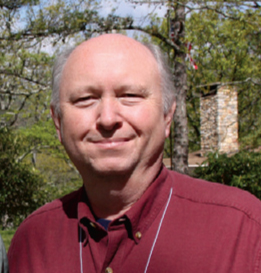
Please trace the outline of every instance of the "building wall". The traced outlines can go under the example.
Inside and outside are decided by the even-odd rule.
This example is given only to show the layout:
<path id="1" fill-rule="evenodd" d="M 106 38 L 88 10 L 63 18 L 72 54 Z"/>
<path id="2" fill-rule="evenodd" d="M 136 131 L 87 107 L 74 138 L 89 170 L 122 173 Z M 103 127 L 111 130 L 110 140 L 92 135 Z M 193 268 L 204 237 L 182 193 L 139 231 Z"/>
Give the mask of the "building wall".
<path id="1" fill-rule="evenodd" d="M 229 153 L 238 151 L 238 107 L 237 94 L 236 90 L 230 89 L 226 87 L 220 87 L 217 93 L 217 105 L 218 109 L 217 116 L 217 122 L 218 128 L 217 126 L 219 140 L 218 141 L 218 148 L 220 152 Z"/>
<path id="2" fill-rule="evenodd" d="M 236 90 L 229 88 L 225 86 L 218 86 L 216 92 L 206 96 L 201 97 L 200 103 L 201 111 L 201 150 L 202 154 L 206 154 L 208 152 L 217 150 L 222 153 L 230 153 L 238 151 L 238 111 L 237 107 L 238 103 L 237 98 L 237 94 Z"/>
<path id="3" fill-rule="evenodd" d="M 200 127 L 201 137 L 201 151 L 204 153 L 209 152 L 215 150 L 218 145 L 217 123 L 217 104 L 216 95 L 208 95 L 210 96 L 201 97 L 200 102 L 200 110 L 201 116 L 200 121 L 201 129 Z"/>

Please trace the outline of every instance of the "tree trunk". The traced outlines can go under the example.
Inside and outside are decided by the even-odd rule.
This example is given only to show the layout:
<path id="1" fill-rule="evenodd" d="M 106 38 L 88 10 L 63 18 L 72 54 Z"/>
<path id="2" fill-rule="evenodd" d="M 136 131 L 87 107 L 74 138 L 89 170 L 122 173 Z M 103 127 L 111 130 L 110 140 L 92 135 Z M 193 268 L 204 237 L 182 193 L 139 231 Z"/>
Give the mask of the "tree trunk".
<path id="1" fill-rule="evenodd" d="M 174 8 L 175 12 L 174 24 L 176 25 L 177 32 L 174 39 L 176 44 L 180 47 L 180 50 L 176 51 L 176 55 L 174 61 L 174 89 L 177 95 L 176 100 L 176 109 L 173 120 L 174 120 L 174 134 L 173 138 L 174 142 L 173 149 L 172 164 L 175 170 L 181 173 L 188 173 L 188 127 L 187 122 L 186 103 L 187 81 L 186 65 L 185 62 L 186 55 L 184 43 L 185 31 L 185 7 L 175 4 Z"/>

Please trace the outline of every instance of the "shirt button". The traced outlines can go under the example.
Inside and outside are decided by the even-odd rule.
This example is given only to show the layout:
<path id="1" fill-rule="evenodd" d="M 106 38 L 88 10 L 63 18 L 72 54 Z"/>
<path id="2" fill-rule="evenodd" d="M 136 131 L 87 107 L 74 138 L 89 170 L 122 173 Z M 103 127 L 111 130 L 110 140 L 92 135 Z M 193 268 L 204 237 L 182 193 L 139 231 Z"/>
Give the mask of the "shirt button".
<path id="1" fill-rule="evenodd" d="M 139 232 L 136 232 L 135 236 L 137 239 L 141 239 L 142 235 L 141 232 L 137 231 Z"/>
<path id="2" fill-rule="evenodd" d="M 96 228 L 96 225 L 92 222 L 90 222 L 90 225 L 94 228 Z"/>
<path id="3" fill-rule="evenodd" d="M 113 273 L 113 272 L 112 268 L 108 267 L 105 269 L 105 273 Z"/>

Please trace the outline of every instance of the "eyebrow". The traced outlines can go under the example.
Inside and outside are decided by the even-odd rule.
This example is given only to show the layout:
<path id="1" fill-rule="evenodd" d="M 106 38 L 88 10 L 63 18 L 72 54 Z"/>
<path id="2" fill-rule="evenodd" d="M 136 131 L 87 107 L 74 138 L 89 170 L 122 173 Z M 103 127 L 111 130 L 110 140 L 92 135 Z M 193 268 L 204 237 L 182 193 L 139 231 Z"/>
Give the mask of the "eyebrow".
<path id="1" fill-rule="evenodd" d="M 148 95 L 149 93 L 149 92 L 143 85 L 123 84 L 122 85 L 118 85 L 114 90 L 116 93 L 119 92 L 133 91 L 138 92 L 144 95 Z M 91 85 L 86 85 L 86 86 L 75 88 L 71 94 L 72 97 L 78 94 L 82 94 L 90 92 L 98 92 L 102 93 L 101 88 Z"/>
<path id="2" fill-rule="evenodd" d="M 117 88 L 116 91 L 119 90 L 121 90 L 122 92 L 129 91 L 127 90 L 132 91 L 138 92 L 137 91 L 142 94 L 144 95 L 148 95 L 149 93 L 148 88 L 147 90 L 144 86 L 140 85 L 136 85 L 130 84 L 132 85 L 125 84 L 127 85 L 122 85 Z"/>

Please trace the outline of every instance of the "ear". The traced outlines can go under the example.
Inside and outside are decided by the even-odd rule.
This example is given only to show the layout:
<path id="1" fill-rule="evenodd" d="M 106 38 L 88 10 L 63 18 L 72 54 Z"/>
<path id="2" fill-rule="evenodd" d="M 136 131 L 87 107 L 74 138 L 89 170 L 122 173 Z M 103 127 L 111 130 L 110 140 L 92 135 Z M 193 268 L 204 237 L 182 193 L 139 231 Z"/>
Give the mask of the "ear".
<path id="1" fill-rule="evenodd" d="M 174 103 L 173 101 L 171 108 L 170 106 L 169 112 L 165 115 L 164 120 L 165 118 L 165 138 L 169 137 L 171 124 L 173 117 L 176 107 L 176 102 L 174 99 Z"/>
<path id="2" fill-rule="evenodd" d="M 51 105 L 50 110 L 51 114 L 56 130 L 58 137 L 60 142 L 62 143 L 62 139 L 61 124 L 61 118 L 59 114 L 57 113 L 56 112 L 53 105 Z"/>

